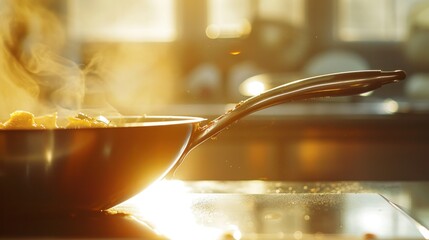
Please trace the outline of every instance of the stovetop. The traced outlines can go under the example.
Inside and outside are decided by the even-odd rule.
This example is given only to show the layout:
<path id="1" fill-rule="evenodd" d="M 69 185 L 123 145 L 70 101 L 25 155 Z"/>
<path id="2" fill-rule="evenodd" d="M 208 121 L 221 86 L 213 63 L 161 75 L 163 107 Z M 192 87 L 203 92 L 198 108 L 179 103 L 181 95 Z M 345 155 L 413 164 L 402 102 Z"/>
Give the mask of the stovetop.
<path id="1" fill-rule="evenodd" d="M 22 238 L 128 238 L 151 239 L 212 239 L 216 240 L 233 239 L 429 239 L 429 232 L 418 213 L 424 212 L 424 208 L 415 211 L 417 197 L 408 191 L 417 188 L 419 192 L 424 183 L 360 183 L 356 182 L 334 183 L 300 183 L 253 181 L 220 182 L 216 181 L 196 181 L 190 182 L 174 180 L 165 180 L 156 183 L 137 196 L 107 211 L 100 212 L 64 214 L 3 214 L 1 218 L 0 233 L 3 238 L 17 237 Z"/>

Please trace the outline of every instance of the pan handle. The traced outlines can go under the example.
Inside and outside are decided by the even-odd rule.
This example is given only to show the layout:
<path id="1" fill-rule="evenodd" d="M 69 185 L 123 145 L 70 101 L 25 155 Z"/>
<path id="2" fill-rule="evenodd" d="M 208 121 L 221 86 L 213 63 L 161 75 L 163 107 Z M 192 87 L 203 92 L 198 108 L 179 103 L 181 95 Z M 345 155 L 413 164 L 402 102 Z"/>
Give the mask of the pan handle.
<path id="1" fill-rule="evenodd" d="M 233 123 L 246 116 L 257 111 L 276 105 L 288 102 L 299 100 L 323 97 L 331 97 L 352 95 L 361 94 L 378 88 L 386 84 L 397 82 L 406 78 L 406 73 L 401 70 L 390 71 L 372 70 L 367 70 L 363 71 L 358 71 L 344 72 L 322 75 L 303 79 L 290 82 L 271 89 L 259 95 L 247 99 L 239 103 L 233 108 L 229 110 L 224 114 L 197 129 L 192 138 L 186 150 L 188 152 L 206 140 L 215 136 L 223 130 Z"/>

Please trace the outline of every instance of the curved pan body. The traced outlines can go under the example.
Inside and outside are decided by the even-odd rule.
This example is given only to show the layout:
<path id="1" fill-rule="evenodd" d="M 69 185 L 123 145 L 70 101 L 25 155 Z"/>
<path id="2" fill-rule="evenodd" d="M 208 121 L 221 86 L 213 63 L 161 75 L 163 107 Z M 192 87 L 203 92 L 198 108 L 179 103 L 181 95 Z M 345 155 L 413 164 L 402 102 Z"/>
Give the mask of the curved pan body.
<path id="1" fill-rule="evenodd" d="M 0 209 L 4 210 L 21 211 L 36 210 L 45 211 L 80 210 L 97 210 L 106 209 L 123 201 L 137 193 L 150 183 L 163 176 L 176 163 L 183 153 L 201 118 L 183 118 L 179 117 L 164 119 L 147 117 L 139 120 L 135 118 L 121 119 L 135 124 L 125 127 L 74 129 L 32 130 L 12 130 L 0 131 Z"/>

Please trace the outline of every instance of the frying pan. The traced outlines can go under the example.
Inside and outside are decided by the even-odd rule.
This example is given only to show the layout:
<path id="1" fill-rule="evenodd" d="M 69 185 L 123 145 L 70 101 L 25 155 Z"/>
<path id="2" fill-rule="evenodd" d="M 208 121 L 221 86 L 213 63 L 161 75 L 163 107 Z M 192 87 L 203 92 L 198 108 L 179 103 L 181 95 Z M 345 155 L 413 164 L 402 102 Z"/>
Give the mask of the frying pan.
<path id="1" fill-rule="evenodd" d="M 141 191 L 147 186 L 175 169 L 191 150 L 241 118 L 256 111 L 285 102 L 310 98 L 332 96 L 340 96 L 358 94 L 373 90 L 383 85 L 405 79 L 404 71 L 388 71 L 371 70 L 365 71 L 345 72 L 325 75 L 293 81 L 246 100 L 240 103 L 223 115 L 205 124 L 205 119 L 196 117 L 162 116 L 126 116 L 118 118 L 110 118 L 117 127 L 99 128 L 33 130 L 0 130 L 0 211 L 52 211 L 66 212 L 104 210 L 119 204 Z"/>

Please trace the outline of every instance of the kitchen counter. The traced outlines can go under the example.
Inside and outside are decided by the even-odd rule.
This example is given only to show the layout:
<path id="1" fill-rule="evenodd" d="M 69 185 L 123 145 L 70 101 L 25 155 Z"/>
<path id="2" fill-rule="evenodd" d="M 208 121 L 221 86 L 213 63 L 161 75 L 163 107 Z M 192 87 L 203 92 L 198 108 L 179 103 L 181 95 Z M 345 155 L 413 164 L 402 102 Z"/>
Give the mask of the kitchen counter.
<path id="1" fill-rule="evenodd" d="M 62 214 L 31 214 L 2 216 L 1 237 L 8 238 L 12 237 L 25 238 L 43 237 L 66 238 L 122 238 L 159 239 L 212 239 L 216 240 L 233 239 L 427 239 L 429 231 L 424 227 L 427 209 L 427 184 L 423 182 L 310 182 L 306 183 L 269 181 L 195 181 L 163 180 L 154 184 L 144 191 L 131 199 L 105 212 Z"/>

